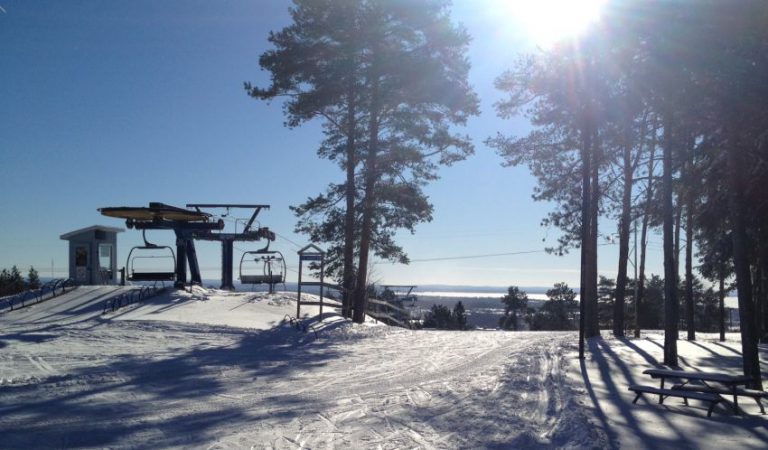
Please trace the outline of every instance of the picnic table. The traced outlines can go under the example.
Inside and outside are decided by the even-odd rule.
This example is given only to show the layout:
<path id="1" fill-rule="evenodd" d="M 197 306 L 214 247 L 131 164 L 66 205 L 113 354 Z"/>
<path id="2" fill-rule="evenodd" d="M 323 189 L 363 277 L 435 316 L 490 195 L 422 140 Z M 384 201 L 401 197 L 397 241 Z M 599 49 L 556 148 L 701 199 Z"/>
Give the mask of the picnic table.
<path id="1" fill-rule="evenodd" d="M 630 390 L 637 393 L 635 403 L 642 393 L 659 394 L 659 403 L 663 403 L 663 398 L 671 396 L 682 397 L 687 405 L 687 399 L 692 398 L 710 402 L 709 416 L 715 405 L 721 400 L 723 395 L 733 395 L 733 412 L 738 415 L 738 396 L 746 396 L 752 398 L 757 402 L 762 414 L 766 414 L 760 399 L 768 396 L 766 392 L 742 387 L 754 381 L 752 377 L 741 375 L 733 375 L 724 373 L 661 369 L 646 369 L 643 373 L 650 376 L 654 379 L 660 379 L 660 388 L 637 385 L 630 386 Z M 675 379 L 675 384 L 669 389 L 665 388 L 666 379 Z"/>

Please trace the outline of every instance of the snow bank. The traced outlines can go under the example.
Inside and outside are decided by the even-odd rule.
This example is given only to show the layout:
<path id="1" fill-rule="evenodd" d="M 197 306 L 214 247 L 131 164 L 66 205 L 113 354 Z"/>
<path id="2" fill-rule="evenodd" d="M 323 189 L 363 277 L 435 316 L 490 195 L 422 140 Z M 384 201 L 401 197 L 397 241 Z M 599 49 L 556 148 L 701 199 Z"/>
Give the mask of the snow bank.
<path id="1" fill-rule="evenodd" d="M 290 319 L 296 317 L 296 307 L 297 299 L 295 293 L 281 293 L 271 294 L 264 292 L 250 293 L 234 292 L 194 287 L 191 291 L 181 290 L 170 291 L 152 299 L 144 304 L 138 305 L 127 311 L 122 310 L 109 317 L 114 320 L 121 321 L 127 320 L 136 321 L 164 321 L 199 324 L 227 326 L 257 330 L 269 330 Z M 320 311 L 319 305 L 301 305 L 301 319 L 305 320 L 318 316 Z M 326 300 L 324 304 L 324 316 L 337 315 L 336 307 L 338 302 Z M 303 302 L 318 302 L 320 297 L 310 294 L 302 294 Z"/>

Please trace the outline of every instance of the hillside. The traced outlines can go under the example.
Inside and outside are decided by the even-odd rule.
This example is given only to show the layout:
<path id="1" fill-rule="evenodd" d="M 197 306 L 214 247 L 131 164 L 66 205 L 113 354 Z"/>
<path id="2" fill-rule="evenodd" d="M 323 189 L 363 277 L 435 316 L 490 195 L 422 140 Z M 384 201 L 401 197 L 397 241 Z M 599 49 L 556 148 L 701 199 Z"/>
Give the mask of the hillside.
<path id="1" fill-rule="evenodd" d="M 715 447 L 727 441 L 742 448 L 762 448 L 768 441 L 767 422 L 754 404 L 743 405 L 747 415 L 736 417 L 720 407 L 709 420 L 702 405 L 683 406 L 672 400 L 667 407 L 643 401 L 634 406 L 625 386 L 659 355 L 658 336 L 625 342 L 608 339 L 593 342 L 591 358 L 581 368 L 575 356 L 575 333 L 410 331 L 369 323 L 354 326 L 329 313 L 317 322 L 317 306 L 305 306 L 306 320 L 317 332 L 299 332 L 282 320 L 296 312 L 295 296 L 221 292 L 213 290 L 175 291 L 109 315 L 92 315 L 96 302 L 109 294 L 78 289 L 64 297 L 1 316 L 0 391 L 0 448 L 8 448 L 441 448 L 570 448 Z M 713 365 L 723 361 L 734 368 L 736 346 L 732 341 L 723 347 L 716 343 L 680 344 L 687 365 Z"/>

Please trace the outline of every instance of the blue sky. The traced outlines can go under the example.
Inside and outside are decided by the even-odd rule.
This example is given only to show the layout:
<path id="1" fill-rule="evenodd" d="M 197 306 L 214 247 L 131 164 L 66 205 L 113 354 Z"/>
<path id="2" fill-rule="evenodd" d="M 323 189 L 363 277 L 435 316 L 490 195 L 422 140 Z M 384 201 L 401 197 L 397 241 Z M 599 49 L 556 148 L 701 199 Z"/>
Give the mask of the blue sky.
<path id="1" fill-rule="evenodd" d="M 337 167 L 314 154 L 321 137 L 319 121 L 294 129 L 284 128 L 281 104 L 253 101 L 243 91 L 243 81 L 265 86 L 269 76 L 258 67 L 258 56 L 268 48 L 267 34 L 289 24 L 288 0 L 239 1 L 36 1 L 0 0 L 0 53 L 3 59 L 0 83 L 0 267 L 33 265 L 44 275 L 66 275 L 67 244 L 59 239 L 60 234 L 95 224 L 123 227 L 122 221 L 101 216 L 96 208 L 108 206 L 143 206 L 153 200 L 183 207 L 187 203 L 265 203 L 273 206 L 258 218 L 281 236 L 272 246 L 287 255 L 289 268 L 297 268 L 296 249 L 308 241 L 292 232 L 296 221 L 289 209 L 343 176 Z M 550 206 L 530 200 L 535 181 L 524 168 L 502 168 L 500 158 L 482 142 L 497 132 L 522 135 L 529 129 L 525 119 L 501 120 L 494 114 L 493 103 L 502 97 L 492 82 L 520 52 L 530 51 L 534 44 L 513 17 L 499 14 L 499 0 L 454 1 L 452 18 L 466 27 L 473 38 L 469 53 L 472 64 L 471 81 L 482 101 L 482 113 L 465 128 L 476 144 L 476 156 L 441 171 L 441 178 L 426 189 L 435 207 L 434 222 L 418 226 L 416 235 L 401 234 L 400 241 L 413 260 L 538 250 L 556 239 L 557 230 L 538 226 Z M 411 263 L 408 267 L 379 261 L 372 277 L 384 283 L 545 286 L 560 281 L 578 286 L 578 253 L 565 257 L 537 254 Z M 217 244 L 199 243 L 199 255 L 204 278 L 218 278 L 221 252 Z M 140 233 L 129 230 L 119 236 L 118 256 L 121 266 L 131 247 L 140 243 Z M 616 246 L 604 246 L 600 255 L 601 272 L 615 277 Z M 173 244 L 171 232 L 156 232 L 148 237 L 155 242 Z M 659 273 L 658 258 L 651 259 L 650 270 Z M 607 222 L 604 231 L 613 232 L 616 226 Z"/>

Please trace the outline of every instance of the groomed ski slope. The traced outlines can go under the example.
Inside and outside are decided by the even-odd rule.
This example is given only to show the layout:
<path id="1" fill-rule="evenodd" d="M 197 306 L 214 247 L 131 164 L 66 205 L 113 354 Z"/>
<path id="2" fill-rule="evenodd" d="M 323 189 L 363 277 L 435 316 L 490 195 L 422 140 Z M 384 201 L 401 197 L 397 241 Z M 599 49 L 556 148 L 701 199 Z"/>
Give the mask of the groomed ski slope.
<path id="1" fill-rule="evenodd" d="M 69 300 L 68 314 L 51 315 L 50 310 L 60 307 L 81 288 L 59 300 L 40 304 L 26 310 L 0 316 L 0 448 L 314 448 L 428 449 L 477 448 L 716 448 L 718 432 L 741 448 L 764 448 L 768 440 L 766 421 L 754 405 L 745 404 L 746 417 L 734 417 L 720 409 L 708 420 L 701 405 L 685 407 L 672 400 L 667 407 L 641 401 L 631 406 L 632 395 L 626 391 L 627 377 L 638 377 L 657 349 L 657 336 L 629 342 L 642 350 L 612 339 L 601 340 L 582 368 L 575 356 L 575 333 L 410 331 L 371 323 L 353 326 L 326 312 L 323 322 L 317 323 L 318 306 L 304 306 L 301 311 L 318 332 L 304 333 L 282 323 L 286 314 L 296 315 L 295 294 L 230 293 L 211 290 L 175 291 L 107 316 L 74 314 L 79 300 Z M 717 359 L 709 350 L 701 352 L 701 362 Z M 95 292 L 80 299 L 92 305 Z"/>

